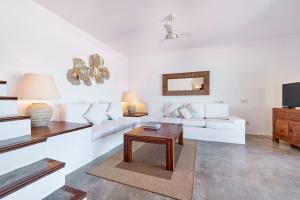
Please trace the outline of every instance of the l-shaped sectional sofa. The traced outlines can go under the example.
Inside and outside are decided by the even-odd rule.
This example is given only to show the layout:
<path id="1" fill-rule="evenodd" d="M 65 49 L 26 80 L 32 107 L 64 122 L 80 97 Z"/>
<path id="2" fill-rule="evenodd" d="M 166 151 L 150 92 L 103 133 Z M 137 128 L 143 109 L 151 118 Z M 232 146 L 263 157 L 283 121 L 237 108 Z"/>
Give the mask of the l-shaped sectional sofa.
<path id="1" fill-rule="evenodd" d="M 108 107 L 102 112 L 113 112 L 114 119 L 105 120 L 100 124 L 93 125 L 92 141 L 100 140 L 104 138 L 120 132 L 124 132 L 124 130 L 130 130 L 143 124 L 149 122 L 181 124 L 183 124 L 184 138 L 208 141 L 223 142 L 241 144 L 245 144 L 245 120 L 235 116 L 230 116 L 229 111 L 229 105 L 222 103 L 201 103 L 197 102 L 185 103 L 174 103 L 152 102 L 147 104 L 148 111 L 148 115 L 140 118 L 128 117 L 123 117 L 122 110 L 122 103 L 101 103 Z M 61 115 L 62 121 L 80 123 L 90 123 L 84 116 L 91 104 L 87 103 L 76 103 L 74 104 L 66 104 L 62 105 L 62 110 Z M 177 104 L 178 107 L 183 107 L 189 104 L 192 106 L 195 112 L 192 118 L 187 119 L 180 117 L 171 117 L 167 115 L 166 108 L 170 106 L 170 104 Z"/>

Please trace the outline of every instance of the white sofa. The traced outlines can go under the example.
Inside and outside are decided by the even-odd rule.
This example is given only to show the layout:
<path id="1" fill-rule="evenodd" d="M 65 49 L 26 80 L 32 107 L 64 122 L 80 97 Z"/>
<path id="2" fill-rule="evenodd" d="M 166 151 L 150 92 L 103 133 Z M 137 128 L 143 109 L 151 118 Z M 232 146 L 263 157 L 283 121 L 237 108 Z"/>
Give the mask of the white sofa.
<path id="1" fill-rule="evenodd" d="M 182 124 L 183 126 L 184 137 L 186 138 L 199 140 L 221 142 L 233 143 L 240 144 L 245 144 L 245 120 L 234 116 L 229 116 L 229 105 L 222 103 L 200 103 L 196 102 L 186 103 L 172 103 L 152 102 L 147 104 L 148 110 L 148 116 L 141 118 L 141 125 L 148 122 L 169 123 Z M 180 117 L 172 117 L 168 116 L 166 112 L 166 107 L 170 104 L 176 104 L 180 108 L 190 104 L 195 112 L 192 118 L 187 119 Z"/>
<path id="2" fill-rule="evenodd" d="M 126 117 L 122 115 L 121 103 L 102 103 L 107 105 L 107 109 L 103 112 L 108 112 L 112 110 L 117 118 L 113 120 L 104 120 L 101 124 L 93 125 L 92 130 L 92 142 L 106 141 L 112 144 L 111 146 L 114 147 L 122 143 L 123 139 L 122 137 L 124 133 L 148 122 L 166 123 L 183 124 L 184 138 L 208 141 L 222 142 L 242 144 L 245 144 L 245 120 L 234 116 L 230 116 L 229 111 L 229 105 L 221 103 L 200 103 L 196 102 L 186 103 L 176 103 L 179 108 L 184 107 L 188 104 L 190 104 L 194 110 L 193 117 L 189 119 L 187 119 L 180 117 L 170 117 L 166 112 L 166 107 L 172 103 L 152 102 L 147 104 L 148 108 L 148 115 L 140 118 Z M 63 104 L 61 110 L 61 121 L 79 123 L 89 123 L 84 115 L 92 104 L 89 103 L 73 103 L 69 104 Z M 112 139 L 117 137 L 118 134 L 122 138 Z"/>
<path id="3" fill-rule="evenodd" d="M 92 128 L 92 140 L 94 141 L 102 139 L 113 134 L 117 134 L 126 130 L 130 130 L 140 125 L 139 119 L 135 118 L 123 117 L 122 108 L 121 103 L 100 103 L 98 104 L 108 105 L 104 112 L 109 112 L 109 110 L 114 110 L 116 119 L 109 119 L 105 120 L 100 124 L 94 124 Z M 72 103 L 68 104 L 63 104 L 61 107 L 61 120 L 66 122 L 79 123 L 90 123 L 84 116 L 92 104 L 90 103 Z"/>

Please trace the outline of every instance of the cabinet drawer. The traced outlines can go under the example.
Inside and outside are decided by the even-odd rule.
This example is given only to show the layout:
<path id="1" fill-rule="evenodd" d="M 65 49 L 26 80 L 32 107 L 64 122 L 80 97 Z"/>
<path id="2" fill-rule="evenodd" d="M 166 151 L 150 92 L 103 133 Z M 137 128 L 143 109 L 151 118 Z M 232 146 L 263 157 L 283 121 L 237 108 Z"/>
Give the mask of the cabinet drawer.
<path id="1" fill-rule="evenodd" d="M 294 144 L 300 144 L 300 122 L 290 121 L 289 124 L 291 139 Z"/>
<path id="2" fill-rule="evenodd" d="M 289 135 L 289 122 L 287 121 L 280 120 L 276 120 L 275 124 L 276 130 L 276 135 L 282 139 L 288 139 Z"/>
<path id="3" fill-rule="evenodd" d="M 300 119 L 300 113 L 295 114 L 292 118 L 292 120 L 297 122 L 298 121 L 299 123 Z"/>
<path id="4" fill-rule="evenodd" d="M 292 120 L 293 119 L 293 115 L 290 115 L 292 114 L 287 112 L 281 111 L 280 111 L 276 112 L 276 114 L 278 119 L 287 120 Z"/>

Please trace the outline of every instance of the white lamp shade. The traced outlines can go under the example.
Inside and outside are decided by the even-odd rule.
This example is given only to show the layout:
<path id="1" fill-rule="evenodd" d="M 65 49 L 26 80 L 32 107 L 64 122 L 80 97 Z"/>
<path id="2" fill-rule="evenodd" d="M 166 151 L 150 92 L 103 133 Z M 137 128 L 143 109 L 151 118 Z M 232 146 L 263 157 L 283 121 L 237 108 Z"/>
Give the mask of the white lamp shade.
<path id="1" fill-rule="evenodd" d="M 124 102 L 135 102 L 139 101 L 138 97 L 136 93 L 132 91 L 125 91 L 124 93 L 123 91 L 122 100 Z"/>
<path id="2" fill-rule="evenodd" d="M 20 81 L 20 83 L 18 86 L 18 97 L 21 99 L 33 99 L 31 100 L 38 99 L 55 99 L 60 98 L 60 95 L 55 83 L 53 77 L 49 75 L 39 74 L 24 74 L 24 75 Z"/>

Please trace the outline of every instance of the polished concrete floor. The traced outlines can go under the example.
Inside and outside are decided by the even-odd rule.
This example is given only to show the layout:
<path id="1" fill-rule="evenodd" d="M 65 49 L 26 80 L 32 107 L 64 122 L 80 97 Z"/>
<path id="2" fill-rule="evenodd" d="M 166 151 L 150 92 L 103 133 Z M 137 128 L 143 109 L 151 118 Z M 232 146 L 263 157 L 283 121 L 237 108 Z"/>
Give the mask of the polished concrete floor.
<path id="1" fill-rule="evenodd" d="M 291 146 L 283 142 L 279 144 L 273 143 L 270 137 L 256 136 L 247 136 L 246 145 L 239 145 L 222 143 L 198 141 L 195 171 L 195 179 L 193 200 L 300 200 L 300 149 Z M 120 146 L 67 176 L 65 184 L 88 192 L 88 200 L 121 200 L 125 199 L 140 200 L 148 199 L 159 200 L 164 200 L 171 199 L 166 197 L 149 192 L 96 177 L 86 173 L 118 151 L 123 150 Z"/>

